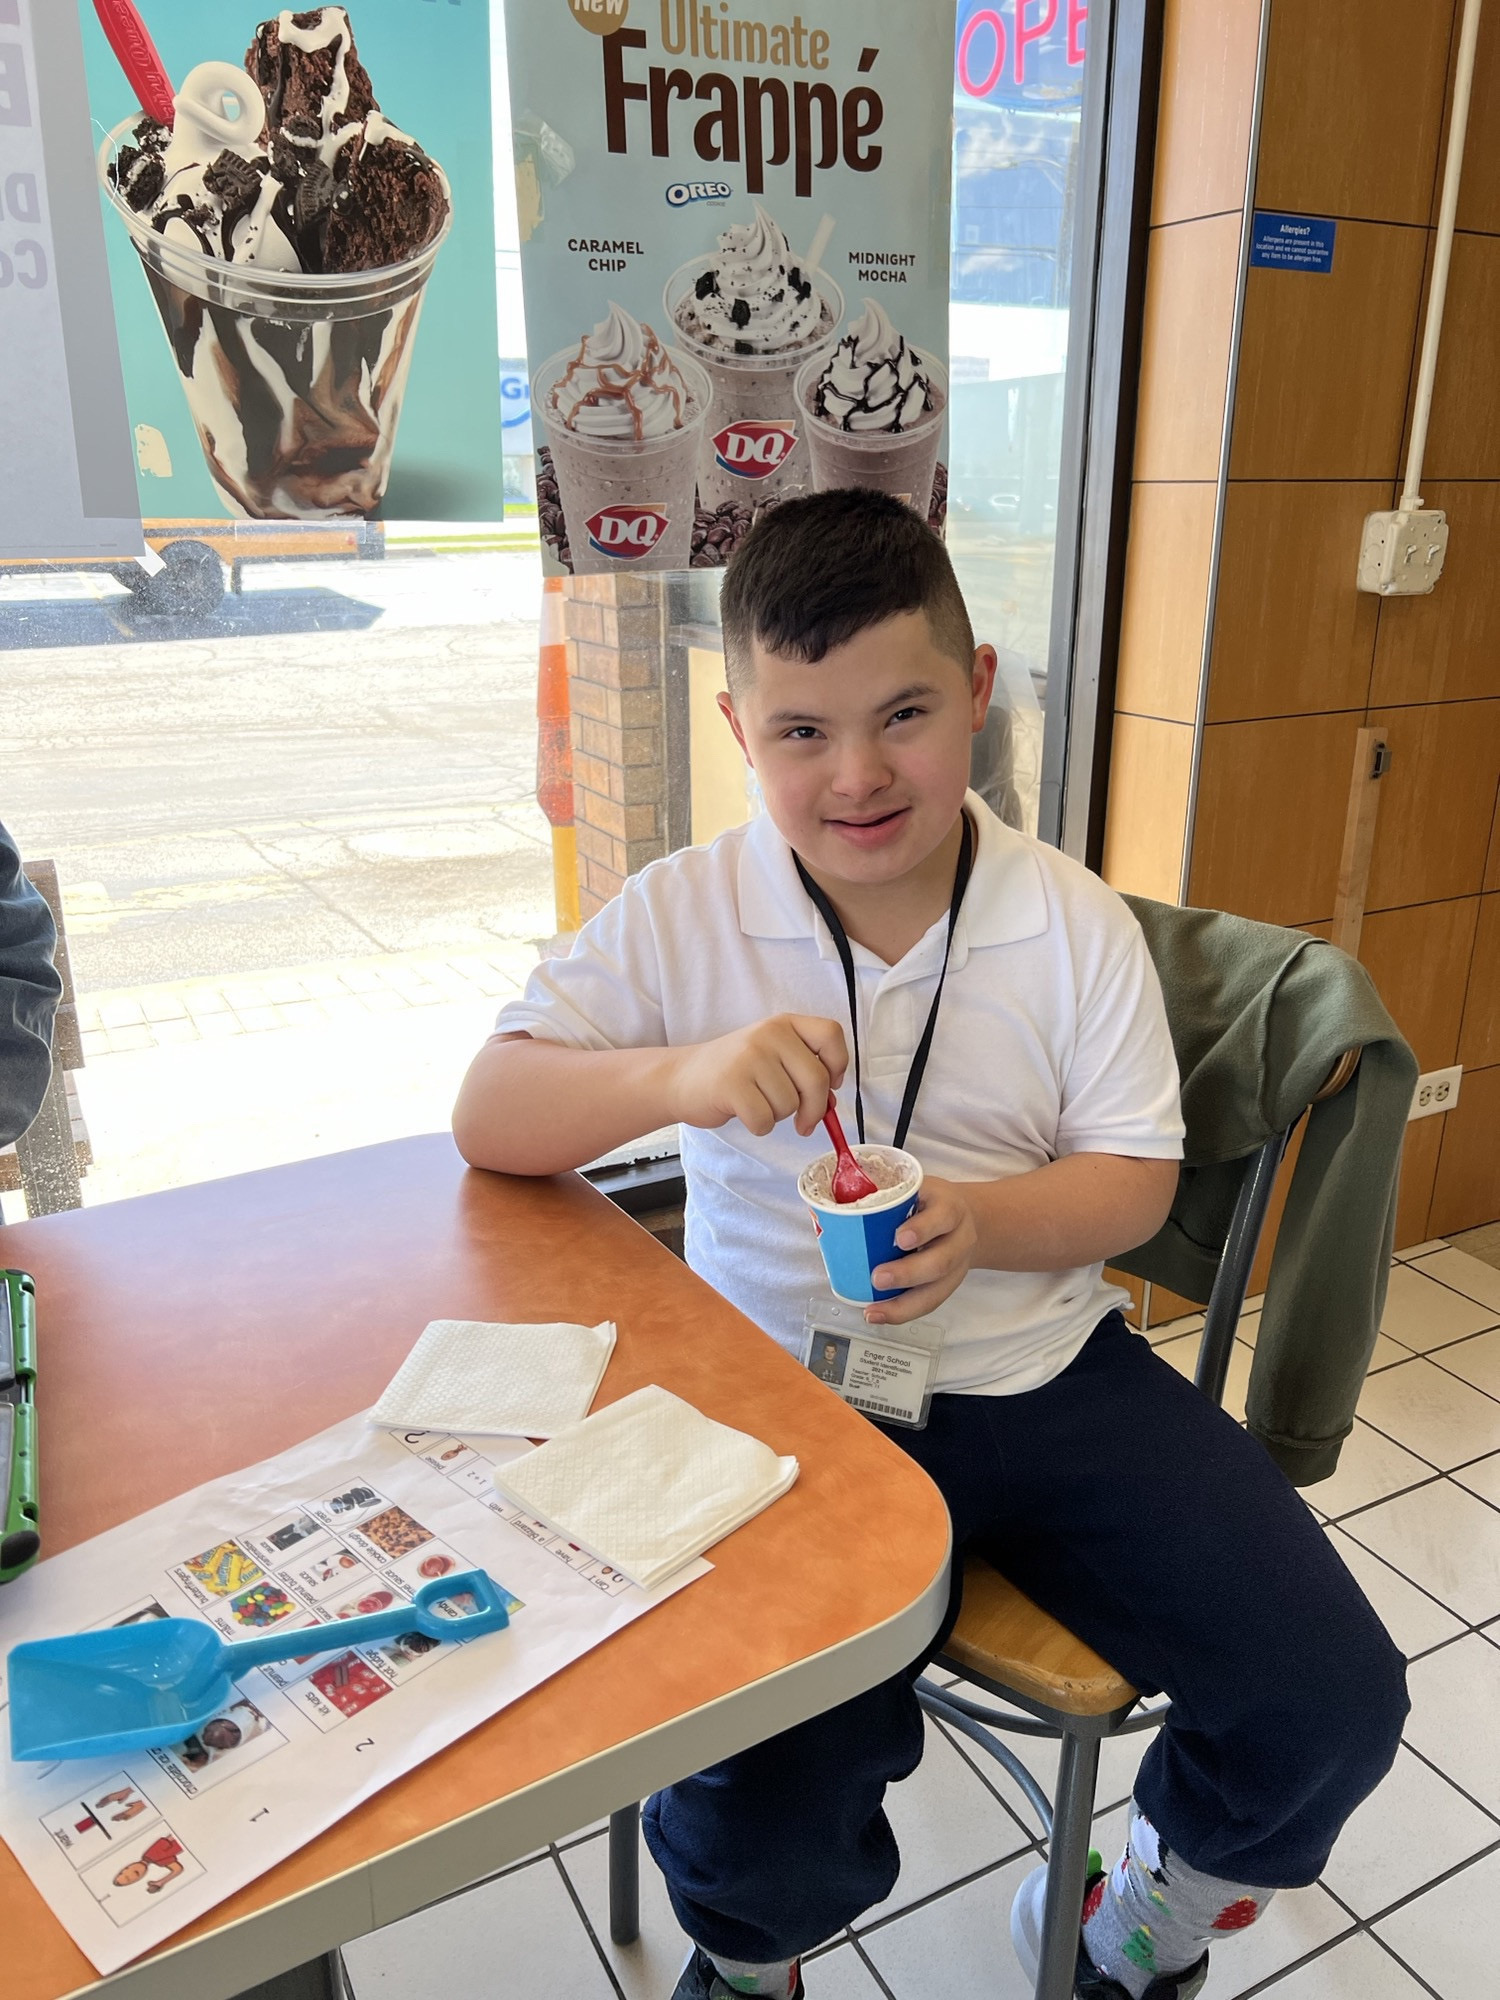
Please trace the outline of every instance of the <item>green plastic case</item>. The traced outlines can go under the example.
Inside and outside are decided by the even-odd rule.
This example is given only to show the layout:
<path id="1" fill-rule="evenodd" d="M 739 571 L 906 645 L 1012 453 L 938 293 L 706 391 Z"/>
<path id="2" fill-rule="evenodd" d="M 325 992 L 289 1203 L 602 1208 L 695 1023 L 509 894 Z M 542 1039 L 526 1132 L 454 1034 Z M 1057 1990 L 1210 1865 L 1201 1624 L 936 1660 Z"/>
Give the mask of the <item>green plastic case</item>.
<path id="1" fill-rule="evenodd" d="M 0 1271 L 0 1585 L 10 1581 L 35 1562 L 39 1553 L 35 1388 L 36 1372 L 35 1285 L 30 1275 L 14 1269 Z"/>

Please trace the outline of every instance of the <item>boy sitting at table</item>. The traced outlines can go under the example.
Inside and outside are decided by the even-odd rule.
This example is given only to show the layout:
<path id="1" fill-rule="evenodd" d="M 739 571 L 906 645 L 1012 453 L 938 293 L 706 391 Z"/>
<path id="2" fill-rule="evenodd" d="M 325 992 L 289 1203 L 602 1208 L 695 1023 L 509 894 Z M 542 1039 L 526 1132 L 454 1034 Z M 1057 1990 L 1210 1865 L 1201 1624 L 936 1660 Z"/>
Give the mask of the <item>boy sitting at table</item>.
<path id="1" fill-rule="evenodd" d="M 957 1549 L 979 1542 L 1013 1582 L 1142 1689 L 1169 1693 L 1173 1711 L 1140 1763 L 1124 1855 L 1088 1884 L 1074 1990 L 1092 2000 L 1187 2000 L 1205 1981 L 1208 1944 L 1255 1921 L 1276 1889 L 1313 1882 L 1346 1818 L 1392 1765 L 1407 1704 L 1401 1658 L 1310 1512 L 1261 1446 L 1128 1329 L 1101 1265 L 1154 1234 L 1172 1202 L 1184 1127 L 1162 996 L 1139 926 L 1116 895 L 1075 861 L 1001 823 L 967 787 L 971 742 L 990 701 L 997 654 L 975 639 L 946 551 L 908 508 L 870 491 L 831 491 L 785 502 L 761 517 L 726 574 L 721 604 L 728 688 L 719 703 L 759 782 L 766 811 L 750 824 L 649 866 L 582 930 L 569 957 L 541 964 L 473 1063 L 455 1108 L 454 1134 L 473 1165 L 532 1176 L 574 1168 L 648 1131 L 677 1122 L 687 1186 L 686 1260 L 786 1348 L 799 1353 L 806 1301 L 827 1287 L 797 1185 L 831 1092 L 849 1084 L 869 1142 L 906 1144 L 926 1168 L 919 1207 L 874 1283 L 903 1290 L 864 1313 L 874 1327 L 939 1315 L 946 1332 L 927 1427 L 888 1430 L 944 1492 Z M 924 1740 L 912 1670 L 652 1798 L 645 1833 L 694 1949 L 673 2000 L 802 1993 L 799 1958 L 891 1894 L 900 1862 L 881 1797 L 918 1765 Z M 1046 1877 L 1038 1867 L 1016 1893 L 1011 1934 L 1033 1977 Z"/>

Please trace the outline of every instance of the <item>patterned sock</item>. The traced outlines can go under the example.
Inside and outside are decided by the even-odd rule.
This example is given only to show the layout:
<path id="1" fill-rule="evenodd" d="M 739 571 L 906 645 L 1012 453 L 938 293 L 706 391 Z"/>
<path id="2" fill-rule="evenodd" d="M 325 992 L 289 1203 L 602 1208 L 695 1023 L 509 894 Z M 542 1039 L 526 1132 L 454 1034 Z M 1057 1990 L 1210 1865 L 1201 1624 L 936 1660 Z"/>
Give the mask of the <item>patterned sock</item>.
<path id="1" fill-rule="evenodd" d="M 1161 1839 L 1151 1822 L 1133 1804 L 1126 1852 L 1107 1877 L 1095 1883 L 1084 1904 L 1083 1937 L 1087 1953 L 1101 1973 L 1119 1983 L 1134 2000 L 1140 2000 L 1155 1977 L 1182 1972 L 1195 1965 L 1211 1942 L 1255 1922 L 1275 1891 L 1236 1885 L 1194 1870 Z"/>
<path id="2" fill-rule="evenodd" d="M 719 1976 L 735 1994 L 775 1996 L 775 2000 L 789 2000 L 796 1994 L 800 1961 L 796 1959 L 759 1964 L 731 1960 L 715 1954 L 704 1954 L 709 1957 Z"/>

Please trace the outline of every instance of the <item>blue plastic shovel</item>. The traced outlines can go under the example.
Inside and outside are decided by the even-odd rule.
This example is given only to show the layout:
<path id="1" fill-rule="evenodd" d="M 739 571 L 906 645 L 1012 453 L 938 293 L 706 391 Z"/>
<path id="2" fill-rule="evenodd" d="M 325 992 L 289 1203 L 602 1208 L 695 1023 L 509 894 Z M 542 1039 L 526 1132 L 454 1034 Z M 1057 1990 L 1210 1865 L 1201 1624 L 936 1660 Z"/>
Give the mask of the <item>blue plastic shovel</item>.
<path id="1" fill-rule="evenodd" d="M 507 1602 L 486 1572 L 475 1570 L 428 1581 L 407 1604 L 314 1627 L 278 1628 L 262 1636 L 226 1643 L 208 1624 L 192 1619 L 162 1619 L 24 1643 L 10 1649 L 8 1667 L 12 1758 L 32 1761 L 109 1756 L 183 1741 L 235 1700 L 234 1684 L 249 1668 L 319 1653 L 334 1653 L 417 1630 L 439 1641 L 475 1637 L 508 1625 Z M 459 1616 L 442 1616 L 432 1607 L 467 1593 L 479 1608 Z"/>

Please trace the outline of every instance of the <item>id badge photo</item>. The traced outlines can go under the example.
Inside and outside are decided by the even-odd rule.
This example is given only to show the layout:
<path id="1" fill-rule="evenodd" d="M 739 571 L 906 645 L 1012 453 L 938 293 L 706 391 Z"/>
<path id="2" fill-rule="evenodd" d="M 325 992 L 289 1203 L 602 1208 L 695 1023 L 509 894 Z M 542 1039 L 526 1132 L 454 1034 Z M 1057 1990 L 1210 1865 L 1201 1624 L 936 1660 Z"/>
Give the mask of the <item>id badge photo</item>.
<path id="1" fill-rule="evenodd" d="M 903 1326 L 871 1326 L 865 1320 L 863 1307 L 824 1294 L 809 1299 L 804 1322 L 801 1358 L 810 1371 L 852 1407 L 882 1423 L 921 1429 L 926 1425 L 944 1339 L 944 1327 L 926 1318 Z"/>

